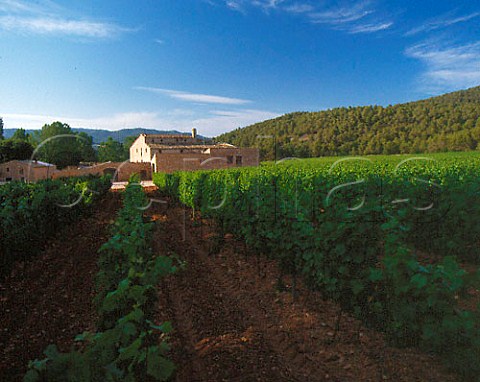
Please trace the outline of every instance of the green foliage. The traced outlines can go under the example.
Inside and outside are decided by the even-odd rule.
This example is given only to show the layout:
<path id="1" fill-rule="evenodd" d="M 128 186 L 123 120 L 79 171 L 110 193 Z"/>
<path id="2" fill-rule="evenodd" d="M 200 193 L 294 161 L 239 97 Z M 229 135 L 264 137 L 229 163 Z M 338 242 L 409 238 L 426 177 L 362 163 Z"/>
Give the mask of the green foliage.
<path id="1" fill-rule="evenodd" d="M 16 130 L 15 131 L 12 137 L 13 140 L 23 141 L 28 142 L 29 138 L 29 135 L 24 128 L 20 128 Z"/>
<path id="2" fill-rule="evenodd" d="M 155 257 L 151 249 L 152 224 L 143 221 L 143 210 L 140 208 L 148 203 L 137 178 L 133 177 L 124 194 L 124 205 L 113 226 L 111 239 L 101 247 L 97 280 L 98 293 L 95 299 L 99 318 L 96 333 L 86 332 L 76 337 L 77 341 L 83 343 L 82 350 L 73 349 L 67 353 L 61 353 L 54 347 L 48 347 L 45 352 L 46 359 L 31 362 L 23 381 L 129 381 L 168 380 L 174 371 L 174 364 L 166 357 L 169 347 L 166 341 L 168 334 L 172 329 L 169 322 L 158 325 L 153 322 L 155 314 L 156 298 L 155 284 L 162 278 L 177 271 L 178 265 L 175 259 L 164 256 Z"/>
<path id="3" fill-rule="evenodd" d="M 480 328 L 479 313 L 462 310 L 458 304 L 459 298 L 470 288 L 479 289 L 479 278 L 461 269 L 453 256 L 478 243 L 480 233 L 476 219 L 480 214 L 478 169 L 480 156 L 476 154 L 436 155 L 433 160 L 419 160 L 402 162 L 403 157 L 373 158 L 335 162 L 336 158 L 265 164 L 257 168 L 188 172 L 155 175 L 154 180 L 161 190 L 177 197 L 183 203 L 201 213 L 202 217 L 214 219 L 221 235 L 228 232 L 244 240 L 253 252 L 277 259 L 283 273 L 303 274 L 309 286 L 320 291 L 369 325 L 384 331 L 391 342 L 399 346 L 417 346 L 444 356 L 448 364 L 469 380 L 478 380 L 480 368 L 477 360 L 480 353 Z M 417 249 L 433 250 L 439 260 L 432 264 L 423 264 L 414 256 Z"/>
<path id="4" fill-rule="evenodd" d="M 7 162 L 13 160 L 23 160 L 30 159 L 32 156 L 34 148 L 28 141 L 12 138 L 10 139 L 0 140 L 0 163 Z"/>
<path id="5" fill-rule="evenodd" d="M 84 177 L 55 180 L 47 180 L 36 183 L 29 184 L 18 182 L 10 182 L 0 187 L 0 252 L 2 256 L 2 273 L 9 270 L 14 261 L 27 258 L 36 254 L 48 238 L 62 227 L 78 220 L 82 213 L 86 211 L 91 204 L 109 190 L 111 184 L 109 178 Z"/>
<path id="6" fill-rule="evenodd" d="M 32 135 L 32 139 L 35 143 L 36 148 L 35 159 L 41 160 L 50 163 L 55 164 L 60 168 L 72 165 L 76 165 L 83 161 L 90 162 L 95 160 L 95 153 L 92 146 L 93 142 L 92 138 L 85 133 L 74 133 L 69 125 L 59 122 L 44 125 L 41 130 L 35 131 Z"/>
<path id="7" fill-rule="evenodd" d="M 4 127 L 3 118 L 0 117 L 0 140 L 3 140 L 4 138 Z"/>
<path id="8" fill-rule="evenodd" d="M 121 143 L 113 139 L 112 137 L 108 137 L 107 141 L 101 143 L 97 153 L 99 162 L 104 162 L 110 161 L 115 162 L 122 162 L 129 159 L 129 151 L 125 149 L 124 144 Z"/>
<path id="9" fill-rule="evenodd" d="M 344 107 L 318 112 L 300 112 L 292 113 L 230 132 L 219 136 L 216 140 L 248 147 L 260 147 L 262 158 L 269 160 L 286 157 L 316 157 L 330 155 L 361 155 L 475 150 L 480 142 L 480 86 L 468 90 L 447 94 L 443 96 L 415 102 L 384 107 L 380 106 Z"/>

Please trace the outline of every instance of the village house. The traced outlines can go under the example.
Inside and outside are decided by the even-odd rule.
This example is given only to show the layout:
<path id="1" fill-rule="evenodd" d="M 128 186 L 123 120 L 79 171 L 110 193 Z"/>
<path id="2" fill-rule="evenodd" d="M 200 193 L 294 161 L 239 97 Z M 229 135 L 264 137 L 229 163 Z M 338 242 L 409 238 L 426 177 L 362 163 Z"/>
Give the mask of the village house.
<path id="1" fill-rule="evenodd" d="M 142 134 L 135 140 L 130 148 L 130 162 L 137 163 L 149 163 L 153 172 L 170 172 L 182 170 L 195 170 L 249 166 L 257 166 L 259 163 L 259 150 L 256 148 L 241 148 L 225 143 L 215 143 L 198 137 L 196 129 L 192 129 L 192 135 L 181 134 L 177 135 L 164 134 L 160 135 L 152 134 Z"/>
<path id="2" fill-rule="evenodd" d="M 96 164 L 89 166 L 71 166 L 58 170 L 55 165 L 34 160 L 15 160 L 0 164 L 0 182 L 18 181 L 35 182 L 39 180 L 90 175 L 111 175 L 113 181 L 127 181 L 132 174 L 139 174 L 142 180 L 152 179 L 152 172 L 170 172 L 182 170 L 198 170 L 250 166 L 257 166 L 259 162 L 259 150 L 255 148 L 240 148 L 224 143 L 214 143 L 210 140 L 198 137 L 194 128 L 191 135 L 173 134 L 150 135 L 142 134 L 135 140 L 130 149 L 130 160 L 123 162 L 108 162 Z"/>
<path id="3" fill-rule="evenodd" d="M 56 165 L 34 160 L 14 160 L 0 164 L 0 182 L 18 181 L 33 182 L 40 180 L 52 178 L 57 169 Z"/>

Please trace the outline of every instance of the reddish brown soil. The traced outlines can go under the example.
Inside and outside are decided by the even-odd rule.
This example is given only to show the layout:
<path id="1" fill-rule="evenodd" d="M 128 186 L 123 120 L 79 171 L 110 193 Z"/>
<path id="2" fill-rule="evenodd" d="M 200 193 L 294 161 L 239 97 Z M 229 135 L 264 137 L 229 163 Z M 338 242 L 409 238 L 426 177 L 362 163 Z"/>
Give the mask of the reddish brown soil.
<path id="1" fill-rule="evenodd" d="M 56 343 L 62 351 L 68 350 L 77 334 L 94 329 L 95 311 L 92 301 L 94 294 L 94 277 L 97 271 L 98 248 L 109 239 L 108 227 L 115 217 L 116 212 L 120 205 L 120 195 L 111 193 L 99 202 L 95 213 L 66 228 L 50 241 L 43 252 L 25 262 L 17 262 L 11 274 L 0 283 L 0 381 L 20 381 L 30 360 L 43 358 L 43 352 L 47 345 Z"/>
<path id="2" fill-rule="evenodd" d="M 339 307 L 331 302 L 323 300 L 319 293 L 311 292 L 299 284 L 297 301 L 293 302 L 291 292 L 277 292 L 275 286 L 278 275 L 276 262 L 246 254 L 244 246 L 229 237 L 218 255 L 211 254 L 209 222 L 200 226 L 190 218 L 190 212 L 178 207 L 155 204 L 149 213 L 157 223 L 154 246 L 159 254 L 176 254 L 187 263 L 186 268 L 162 283 L 159 296 L 158 320 L 172 320 L 174 330 L 171 335 L 172 357 L 177 365 L 175 381 L 407 381 L 456 381 L 456 377 L 447 372 L 439 359 L 414 349 L 397 349 L 387 346 L 382 334 L 365 328 L 347 314 L 343 314 L 338 335 L 334 339 L 335 325 Z"/>
<path id="3" fill-rule="evenodd" d="M 455 377 L 445 371 L 439 360 L 413 349 L 395 349 L 387 346 L 381 334 L 367 329 L 347 315 L 343 314 L 339 334 L 334 338 L 334 328 L 339 307 L 299 284 L 297 301 L 293 302 L 290 292 L 278 292 L 275 287 L 278 273 L 276 262 L 246 254 L 245 247 L 228 236 L 219 254 L 210 254 L 212 231 L 207 222 L 199 227 L 190 218 L 190 212 L 182 208 L 154 202 L 147 212 L 156 223 L 154 247 L 158 254 L 176 254 L 187 262 L 186 269 L 160 283 L 158 321 L 171 320 L 175 328 L 171 335 L 172 357 L 177 366 L 175 381 L 436 381 L 456 381 Z M 42 352 L 49 343 L 57 343 L 62 350 L 68 350 L 77 334 L 94 328 L 95 312 L 92 304 L 98 247 L 108 239 L 108 225 L 115 217 L 115 212 L 119 206 L 119 194 L 111 193 L 97 213 L 66 229 L 51 241 L 44 253 L 25 264 L 18 263 L 12 273 L 0 286 L 0 381 L 20 380 L 28 360 L 42 357 Z"/>

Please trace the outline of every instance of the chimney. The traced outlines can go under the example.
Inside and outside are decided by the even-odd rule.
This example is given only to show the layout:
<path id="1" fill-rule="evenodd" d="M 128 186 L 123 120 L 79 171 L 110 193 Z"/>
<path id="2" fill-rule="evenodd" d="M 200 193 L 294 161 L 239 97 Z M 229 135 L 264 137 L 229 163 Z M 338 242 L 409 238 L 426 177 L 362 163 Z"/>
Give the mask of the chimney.
<path id="1" fill-rule="evenodd" d="M 197 136 L 197 132 L 196 128 L 192 128 L 192 138 L 196 138 Z"/>

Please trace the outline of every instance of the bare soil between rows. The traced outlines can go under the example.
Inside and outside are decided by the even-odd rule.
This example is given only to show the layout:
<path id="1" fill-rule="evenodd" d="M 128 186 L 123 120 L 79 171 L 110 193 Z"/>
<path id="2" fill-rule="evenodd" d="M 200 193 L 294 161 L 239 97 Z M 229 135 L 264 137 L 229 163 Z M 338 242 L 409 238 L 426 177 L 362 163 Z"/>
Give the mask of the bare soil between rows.
<path id="1" fill-rule="evenodd" d="M 0 282 L 0 381 L 21 381 L 29 361 L 44 358 L 43 352 L 48 345 L 56 343 L 61 351 L 68 351 L 73 343 L 75 336 L 86 330 L 94 330 L 96 315 L 92 301 L 95 294 L 94 279 L 97 272 L 98 248 L 109 239 L 109 225 L 114 221 L 117 211 L 121 204 L 121 196 L 110 192 L 103 200 L 97 202 L 94 212 L 70 226 L 66 227 L 47 243 L 46 248 L 37 255 L 24 262 L 18 260 L 9 276 Z"/>
<path id="2" fill-rule="evenodd" d="M 157 223 L 154 245 L 158 254 L 175 254 L 186 262 L 186 268 L 162 283 L 159 294 L 158 320 L 171 320 L 175 329 L 171 335 L 172 356 L 177 366 L 175 381 L 361 381 L 454 381 L 458 378 L 447 371 L 439 359 L 414 349 L 399 349 L 388 346 L 382 334 L 366 328 L 359 322 L 347 314 L 342 315 L 339 332 L 335 337 L 335 328 L 340 306 L 323 299 L 320 293 L 307 290 L 301 283 L 297 288 L 297 299 L 293 301 L 291 293 L 278 291 L 276 287 L 279 271 L 275 261 L 248 253 L 243 243 L 237 242 L 229 234 L 218 254 L 212 251 L 212 222 L 192 218 L 190 210 L 178 205 L 156 205 L 149 213 Z"/>
<path id="3" fill-rule="evenodd" d="M 309 291 L 299 282 L 295 303 L 290 292 L 277 290 L 278 267 L 275 261 L 249 253 L 243 244 L 228 236 L 217 254 L 212 254 L 212 222 L 191 218 L 191 211 L 173 203 L 152 191 L 149 196 L 169 203 L 154 203 L 145 213 L 155 222 L 154 249 L 158 255 L 176 255 L 186 263 L 186 268 L 160 282 L 157 321 L 171 321 L 175 330 L 170 334 L 171 357 L 177 366 L 173 381 L 398 381 L 454 381 L 459 380 L 444 368 L 439 359 L 414 349 L 397 349 L 388 346 L 381 334 L 366 328 L 347 314 L 342 315 L 338 335 L 334 338 L 335 327 L 339 306 L 323 299 L 320 293 Z M 98 204 L 96 213 L 67 228 L 52 239 L 43 252 L 25 263 L 17 263 L 12 273 L 0 285 L 0 381 L 20 381 L 30 359 L 41 358 L 47 345 L 56 343 L 63 352 L 70 348 L 76 335 L 86 330 L 94 330 L 96 315 L 92 300 L 95 294 L 94 279 L 97 270 L 98 248 L 109 239 L 109 225 L 114 219 L 120 204 L 120 194 L 111 192 L 104 201 Z M 292 281 L 286 279 L 287 289 Z"/>

